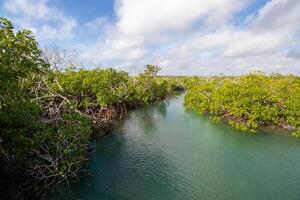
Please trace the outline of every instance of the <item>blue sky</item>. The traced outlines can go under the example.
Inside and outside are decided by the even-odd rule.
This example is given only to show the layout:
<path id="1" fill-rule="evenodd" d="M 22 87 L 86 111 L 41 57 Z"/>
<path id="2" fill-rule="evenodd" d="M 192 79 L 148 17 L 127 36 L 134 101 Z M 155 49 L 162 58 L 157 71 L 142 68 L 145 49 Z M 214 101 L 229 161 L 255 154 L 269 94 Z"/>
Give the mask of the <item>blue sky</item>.
<path id="1" fill-rule="evenodd" d="M 145 64 L 153 64 L 160 65 L 162 69 L 161 74 L 182 75 L 190 75 L 241 74 L 259 70 L 269 73 L 275 72 L 300 74 L 300 0 L 166 0 L 47 0 L 0 0 L 0 13 L 11 20 L 17 29 L 26 28 L 32 30 L 42 48 L 58 47 L 78 51 L 76 63 L 82 63 L 88 68 L 99 66 L 111 66 L 131 72 L 140 71 Z"/>

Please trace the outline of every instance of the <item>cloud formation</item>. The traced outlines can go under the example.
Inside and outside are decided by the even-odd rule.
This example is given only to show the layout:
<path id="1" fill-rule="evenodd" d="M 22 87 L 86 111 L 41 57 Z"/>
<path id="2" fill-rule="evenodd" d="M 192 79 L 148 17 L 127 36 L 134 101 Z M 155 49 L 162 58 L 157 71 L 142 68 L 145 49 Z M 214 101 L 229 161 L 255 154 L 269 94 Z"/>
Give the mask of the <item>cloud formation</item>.
<path id="1" fill-rule="evenodd" d="M 245 73 L 254 70 L 260 70 L 268 72 L 300 73 L 300 61 L 295 55 L 295 50 L 286 51 L 299 43 L 296 37 L 299 33 L 300 9 L 300 2 L 296 0 L 275 0 L 269 1 L 258 10 L 246 17 L 243 21 L 236 25 L 234 21 L 237 14 L 247 8 L 254 1 L 246 0 L 237 1 L 229 0 L 215 0 L 211 1 L 191 0 L 166 0 L 162 1 L 156 0 L 151 1 L 143 0 L 117 0 L 115 9 L 118 19 L 105 34 L 104 40 L 98 42 L 94 47 L 87 49 L 85 57 L 105 64 L 135 66 L 150 63 L 161 65 L 165 74 L 216 74 L 220 73 L 231 74 Z"/>
<path id="2" fill-rule="evenodd" d="M 116 66 L 129 70 L 149 63 L 161 65 L 163 74 L 184 75 L 191 75 L 195 74 L 210 75 L 222 73 L 227 74 L 240 74 L 255 70 L 261 70 L 269 73 L 275 72 L 300 74 L 300 28 L 299 24 L 300 18 L 300 0 L 209 0 L 114 0 L 114 19 L 100 15 L 80 27 L 74 17 L 67 16 L 47 0 L 36 1 L 32 0 L 5 0 L 5 8 L 13 14 L 19 24 L 27 25 L 32 27 L 40 40 L 51 39 L 65 39 L 74 37 L 74 29 L 83 28 L 94 33 L 93 43 L 88 43 L 77 41 L 72 44 L 83 51 L 79 54 L 83 60 L 94 65 Z M 252 5 L 259 5 L 256 9 L 250 10 Z M 52 23 L 39 23 L 44 21 Z"/>
<path id="3" fill-rule="evenodd" d="M 248 1 L 246 0 L 237 1 L 233 0 L 212 0 L 208 1 L 198 0 L 150 0 L 152 1 L 142 0 L 138 1 L 134 0 L 118 0 L 116 4 L 116 12 L 119 19 L 116 26 L 124 33 L 137 35 L 142 34 L 155 34 L 170 30 L 181 31 L 188 30 L 194 21 L 201 20 L 206 26 L 219 26 L 231 18 L 236 11 L 241 9 Z"/>
<path id="4" fill-rule="evenodd" d="M 72 39 L 74 31 L 77 25 L 75 18 L 67 16 L 60 10 L 56 7 L 51 5 L 49 0 L 4 0 L 4 7 L 7 11 L 11 13 L 13 17 L 12 17 L 17 26 L 21 28 L 28 28 L 32 30 L 36 36 L 38 40 L 44 41 L 47 40 L 60 40 Z"/>

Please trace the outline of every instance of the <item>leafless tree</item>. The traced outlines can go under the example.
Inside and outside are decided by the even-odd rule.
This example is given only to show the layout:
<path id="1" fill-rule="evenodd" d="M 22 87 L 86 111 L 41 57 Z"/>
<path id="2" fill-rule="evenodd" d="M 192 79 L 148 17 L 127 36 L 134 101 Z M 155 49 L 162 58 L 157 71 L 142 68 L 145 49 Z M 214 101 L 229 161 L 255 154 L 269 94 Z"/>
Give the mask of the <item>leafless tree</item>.
<path id="1" fill-rule="evenodd" d="M 49 64 L 52 69 L 59 71 L 67 67 L 74 66 L 78 64 L 78 50 L 74 49 L 64 49 L 59 47 L 55 47 L 49 48 L 50 47 L 47 47 L 43 48 L 43 59 Z"/>

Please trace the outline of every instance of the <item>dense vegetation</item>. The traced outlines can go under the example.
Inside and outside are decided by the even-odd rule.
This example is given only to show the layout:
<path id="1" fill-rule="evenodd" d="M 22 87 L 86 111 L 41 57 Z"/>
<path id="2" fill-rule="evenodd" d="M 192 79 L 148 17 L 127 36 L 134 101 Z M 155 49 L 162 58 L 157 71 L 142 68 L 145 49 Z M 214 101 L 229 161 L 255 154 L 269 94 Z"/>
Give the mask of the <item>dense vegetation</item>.
<path id="1" fill-rule="evenodd" d="M 88 159 L 88 144 L 91 138 L 94 128 L 103 129 L 111 125 L 114 119 L 123 117 L 128 109 L 147 104 L 153 101 L 162 100 L 173 91 L 174 87 L 166 81 L 156 77 L 159 67 L 147 65 L 144 73 L 136 77 L 131 77 L 125 72 L 109 68 L 91 70 L 68 68 L 59 72 L 43 59 L 42 52 L 30 31 L 22 30 L 14 33 L 13 26 L 8 20 L 0 18 L 0 127 L 0 179 L 5 181 L 5 186 L 11 186 L 26 192 L 21 192 L 17 199 L 23 198 L 25 194 L 43 197 L 52 189 L 55 184 L 63 182 L 69 185 L 69 181 L 75 179 L 83 169 L 83 165 Z"/>
<path id="2" fill-rule="evenodd" d="M 188 81 L 188 92 L 185 98 L 185 106 L 201 114 L 205 113 L 212 115 L 213 119 L 218 120 L 226 120 L 233 126 L 241 130 L 249 132 L 253 132 L 258 128 L 262 126 L 270 126 L 279 127 L 290 131 L 296 136 L 300 136 L 300 77 L 291 75 L 287 76 L 276 74 L 268 76 L 260 72 L 236 77 L 195 78 Z"/>
<path id="3" fill-rule="evenodd" d="M 98 130 L 104 131 L 111 127 L 114 121 L 123 117 L 130 109 L 164 99 L 176 90 L 182 90 L 183 81 L 188 90 L 185 100 L 186 107 L 198 112 L 212 115 L 215 120 L 226 120 L 233 126 L 244 131 L 254 132 L 260 126 L 274 126 L 289 130 L 296 136 L 300 136 L 300 78 L 295 76 L 284 76 L 276 74 L 269 76 L 259 73 L 253 73 L 239 77 L 187 78 L 158 77 L 159 66 L 147 65 L 144 72 L 134 77 L 123 71 L 118 71 L 112 68 L 78 69 L 66 66 L 61 70 L 44 58 L 31 32 L 27 30 L 22 30 L 14 33 L 13 26 L 7 19 L 0 18 L 0 190 L 5 190 L 1 186 L 1 181 L 5 181 L 7 187 L 16 187 L 24 192 L 20 192 L 16 198 L 20 199 L 27 194 L 41 197 L 45 197 L 57 183 L 64 183 L 68 186 L 70 180 L 76 179 L 83 170 L 88 158 L 88 143 Z"/>

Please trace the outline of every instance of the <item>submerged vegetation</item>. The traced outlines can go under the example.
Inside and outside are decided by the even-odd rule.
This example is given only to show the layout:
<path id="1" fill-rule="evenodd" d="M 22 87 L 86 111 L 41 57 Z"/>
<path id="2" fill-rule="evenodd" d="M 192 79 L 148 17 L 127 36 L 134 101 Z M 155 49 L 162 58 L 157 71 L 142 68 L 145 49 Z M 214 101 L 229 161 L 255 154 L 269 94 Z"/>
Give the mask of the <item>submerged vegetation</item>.
<path id="1" fill-rule="evenodd" d="M 233 126 L 243 131 L 253 132 L 258 128 L 262 126 L 272 126 L 282 128 L 292 132 L 296 136 L 300 137 L 300 78 L 292 75 L 284 76 L 279 74 L 275 74 L 268 76 L 259 72 L 236 77 L 196 78 L 192 80 L 188 81 L 188 92 L 185 98 L 185 106 L 201 114 L 210 114 L 214 120 L 218 121 L 223 120 L 227 121 Z"/>

